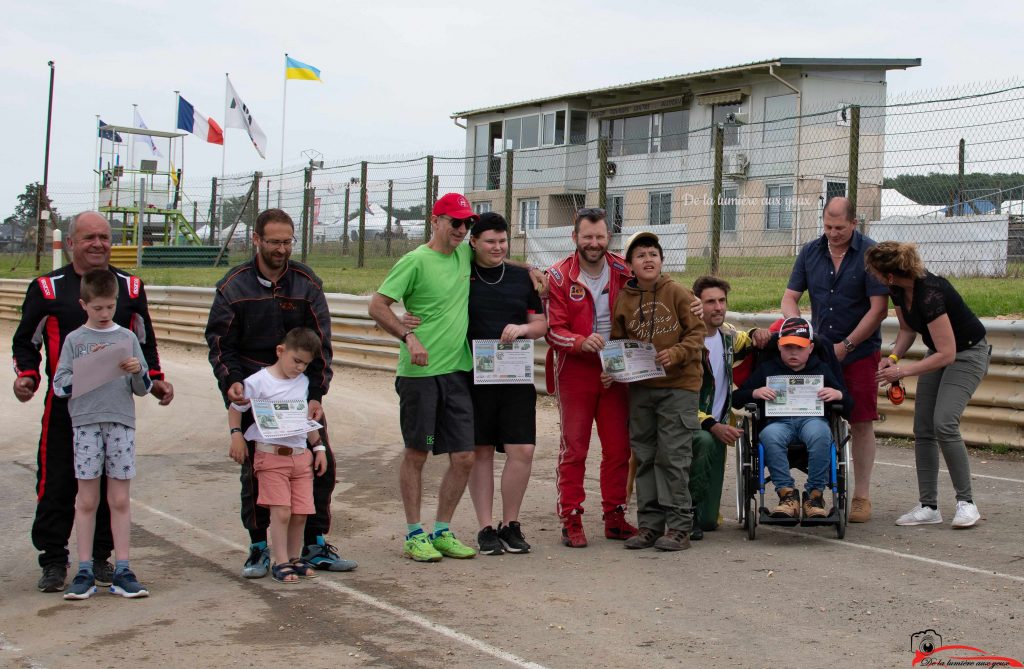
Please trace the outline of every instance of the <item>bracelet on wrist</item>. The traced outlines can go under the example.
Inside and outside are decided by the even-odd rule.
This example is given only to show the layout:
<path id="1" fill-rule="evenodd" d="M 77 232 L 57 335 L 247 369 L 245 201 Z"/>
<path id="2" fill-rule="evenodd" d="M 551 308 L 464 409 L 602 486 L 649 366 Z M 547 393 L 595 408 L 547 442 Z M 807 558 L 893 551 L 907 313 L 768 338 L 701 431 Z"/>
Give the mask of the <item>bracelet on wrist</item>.
<path id="1" fill-rule="evenodd" d="M 317 444 L 311 446 L 313 447 L 310 449 L 314 452 L 322 452 L 326 451 L 326 446 L 323 444 L 318 442 Z"/>
<path id="2" fill-rule="evenodd" d="M 895 353 L 890 353 L 887 357 L 895 364 L 899 363 L 900 359 Z"/>

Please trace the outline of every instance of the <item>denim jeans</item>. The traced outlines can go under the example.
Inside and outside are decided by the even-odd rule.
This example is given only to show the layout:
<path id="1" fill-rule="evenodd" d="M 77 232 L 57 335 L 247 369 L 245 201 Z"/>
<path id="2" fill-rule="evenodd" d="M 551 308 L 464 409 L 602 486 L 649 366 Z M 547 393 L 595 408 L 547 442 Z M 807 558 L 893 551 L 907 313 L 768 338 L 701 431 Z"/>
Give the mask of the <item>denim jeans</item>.
<path id="1" fill-rule="evenodd" d="M 800 441 L 806 445 L 808 452 L 808 475 L 805 490 L 825 490 L 829 477 L 831 443 L 832 437 L 828 421 L 821 417 L 789 417 L 772 419 L 760 432 L 760 440 L 764 447 L 765 455 L 765 462 L 776 490 L 786 487 L 795 488 L 794 480 L 790 473 L 790 465 L 788 459 L 788 446 L 795 441 Z"/>

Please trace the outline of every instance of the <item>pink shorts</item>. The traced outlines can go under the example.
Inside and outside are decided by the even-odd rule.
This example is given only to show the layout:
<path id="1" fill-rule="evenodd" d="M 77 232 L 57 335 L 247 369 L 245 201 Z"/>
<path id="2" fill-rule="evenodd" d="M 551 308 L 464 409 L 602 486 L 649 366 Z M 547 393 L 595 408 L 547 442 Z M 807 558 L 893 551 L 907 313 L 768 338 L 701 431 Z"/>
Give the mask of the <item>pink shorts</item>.
<path id="1" fill-rule="evenodd" d="M 881 355 L 879 350 L 872 354 L 843 367 L 844 380 L 851 397 L 854 403 L 850 418 L 850 423 L 873 421 L 878 419 L 877 409 L 878 387 L 876 376 Z"/>
<path id="2" fill-rule="evenodd" d="M 254 455 L 253 467 L 258 481 L 258 495 L 257 504 L 261 506 L 289 506 L 294 515 L 311 515 L 315 513 L 313 501 L 313 456 L 309 449 L 302 449 L 298 454 L 288 456 L 256 451 Z"/>

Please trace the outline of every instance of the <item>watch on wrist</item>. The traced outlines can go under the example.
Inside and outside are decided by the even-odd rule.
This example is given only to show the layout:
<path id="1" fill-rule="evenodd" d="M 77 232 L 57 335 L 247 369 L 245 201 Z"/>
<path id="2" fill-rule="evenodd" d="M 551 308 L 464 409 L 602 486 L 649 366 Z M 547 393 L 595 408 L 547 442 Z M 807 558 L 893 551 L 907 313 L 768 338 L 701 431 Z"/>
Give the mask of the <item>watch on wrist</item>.
<path id="1" fill-rule="evenodd" d="M 404 343 L 407 343 L 407 339 L 410 335 L 414 334 L 412 330 L 409 330 L 405 332 L 400 336 L 400 340 Z"/>
<path id="2" fill-rule="evenodd" d="M 232 435 L 236 433 L 241 433 L 244 431 L 239 427 L 232 427 L 230 430 L 230 434 Z"/>
<path id="3" fill-rule="evenodd" d="M 847 352 L 852 352 L 857 346 L 848 338 L 843 338 L 842 342 Z"/>

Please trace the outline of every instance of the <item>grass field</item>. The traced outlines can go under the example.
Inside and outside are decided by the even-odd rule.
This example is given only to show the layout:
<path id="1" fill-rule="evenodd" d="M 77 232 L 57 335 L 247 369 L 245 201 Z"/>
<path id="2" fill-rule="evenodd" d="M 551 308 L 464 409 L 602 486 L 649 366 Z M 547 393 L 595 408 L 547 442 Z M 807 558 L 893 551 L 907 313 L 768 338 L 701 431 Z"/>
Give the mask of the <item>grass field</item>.
<path id="1" fill-rule="evenodd" d="M 736 311 L 753 312 L 777 310 L 793 261 L 790 257 L 748 258 L 722 258 L 720 274 L 731 283 L 730 308 Z M 365 267 L 357 269 L 354 244 L 349 255 L 342 255 L 340 247 L 333 253 L 318 253 L 310 256 L 307 261 L 321 277 L 326 291 L 364 295 L 371 293 L 380 285 L 397 256 L 414 247 L 418 242 L 410 240 L 397 240 L 392 242 L 393 257 L 383 257 L 383 242 L 375 241 L 367 244 Z M 985 317 L 1024 315 L 1024 267 L 1016 264 L 1009 273 L 1011 278 L 952 278 L 951 281 L 977 315 Z M 186 268 L 142 268 L 138 273 L 146 283 L 153 285 L 212 286 L 224 275 L 225 268 L 190 267 Z M 30 278 L 36 275 L 31 255 L 0 254 L 0 278 Z M 694 257 L 689 260 L 686 273 L 673 273 L 675 279 L 688 286 L 699 276 L 708 272 L 709 262 L 708 258 Z M 230 259 L 231 265 L 242 262 L 244 254 L 234 253 Z M 49 269 L 49 255 L 43 261 L 44 271 Z"/>

